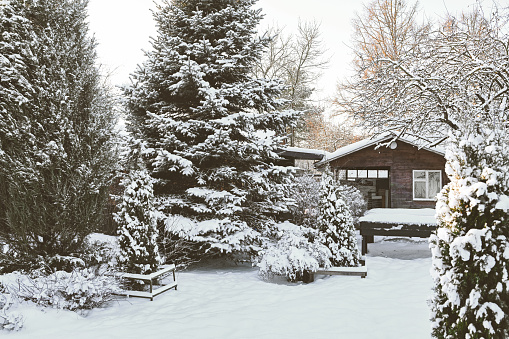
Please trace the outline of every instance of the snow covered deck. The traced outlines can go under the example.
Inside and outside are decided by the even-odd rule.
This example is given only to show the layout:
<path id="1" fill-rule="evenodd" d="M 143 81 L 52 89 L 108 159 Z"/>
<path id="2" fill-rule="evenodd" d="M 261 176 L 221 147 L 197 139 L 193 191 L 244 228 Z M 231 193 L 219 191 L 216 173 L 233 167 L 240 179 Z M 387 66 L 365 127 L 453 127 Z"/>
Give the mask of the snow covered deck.
<path id="1" fill-rule="evenodd" d="M 364 216 L 359 219 L 360 223 L 360 233 L 362 237 L 362 254 L 367 254 L 367 244 L 373 242 L 375 235 L 384 236 L 394 236 L 417 237 L 425 238 L 430 236 L 433 231 L 437 228 L 437 223 L 435 217 L 435 209 L 385 209 L 381 208 L 369 210 Z"/>

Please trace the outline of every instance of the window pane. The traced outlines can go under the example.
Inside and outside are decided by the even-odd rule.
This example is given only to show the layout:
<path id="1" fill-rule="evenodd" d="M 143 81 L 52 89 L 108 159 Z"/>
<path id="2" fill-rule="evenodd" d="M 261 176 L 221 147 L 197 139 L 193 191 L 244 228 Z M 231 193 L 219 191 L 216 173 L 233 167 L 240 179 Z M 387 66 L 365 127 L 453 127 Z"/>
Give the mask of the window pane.
<path id="1" fill-rule="evenodd" d="M 381 178 L 388 178 L 388 170 L 379 170 L 378 173 L 378 177 Z"/>
<path id="2" fill-rule="evenodd" d="M 441 189 L 441 172 L 435 171 L 432 171 L 428 172 L 428 198 L 430 199 L 434 199 Z"/>
<path id="3" fill-rule="evenodd" d="M 414 198 L 419 199 L 426 199 L 426 182 L 421 182 L 417 181 L 415 182 L 414 183 Z"/>
<path id="4" fill-rule="evenodd" d="M 358 177 L 361 178 L 367 178 L 367 170 L 358 170 Z"/>
<path id="5" fill-rule="evenodd" d="M 368 178 L 377 178 L 378 171 L 376 170 L 368 170 Z"/>
<path id="6" fill-rule="evenodd" d="M 348 170 L 348 178 L 357 178 L 357 170 Z"/>
<path id="7" fill-rule="evenodd" d="M 418 179 L 422 180 L 426 180 L 426 171 L 415 171 L 413 172 L 414 178 L 414 180 L 420 180 Z"/>

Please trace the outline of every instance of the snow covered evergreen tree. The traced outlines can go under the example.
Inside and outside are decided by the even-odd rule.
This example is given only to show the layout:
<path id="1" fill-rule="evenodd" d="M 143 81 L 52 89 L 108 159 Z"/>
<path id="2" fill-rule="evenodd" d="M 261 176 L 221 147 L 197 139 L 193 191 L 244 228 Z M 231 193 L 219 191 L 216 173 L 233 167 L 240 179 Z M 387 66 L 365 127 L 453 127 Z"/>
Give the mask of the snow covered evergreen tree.
<path id="1" fill-rule="evenodd" d="M 344 199 L 341 188 L 336 183 L 327 169 L 322 175 L 321 190 L 321 197 L 319 206 L 318 229 L 323 242 L 330 250 L 332 254 L 331 261 L 332 266 L 351 267 L 355 267 L 360 265 L 360 253 L 358 247 L 352 215 Z"/>
<path id="2" fill-rule="evenodd" d="M 5 197 L 8 185 L 8 169 L 11 153 L 22 153 L 24 146 L 30 138 L 27 124 L 23 124 L 25 114 L 28 110 L 29 103 L 31 98 L 32 86 L 27 80 L 29 69 L 25 61 L 32 56 L 30 48 L 30 40 L 31 24 L 25 17 L 18 15 L 24 11 L 20 2 L 11 3 L 0 3 L 0 30 L 2 34 L 0 38 L 0 165 L 0 196 Z M 3 197 L 0 201 L 0 228 L 5 229 L 6 210 L 8 202 Z"/>
<path id="3" fill-rule="evenodd" d="M 431 303 L 433 326 L 433 336 L 439 338 L 505 338 L 509 337 L 509 193 L 509 150 L 506 130 L 501 123 L 497 128 L 476 127 L 470 131 L 457 132 L 452 137 L 452 146 L 446 153 L 447 162 L 446 171 L 451 181 L 439 194 L 436 208 L 440 228 L 430 240 L 433 258 L 434 296 Z"/>
<path id="4" fill-rule="evenodd" d="M 0 5 L 0 23 L 2 31 L 0 38 L 1 55 L 0 60 L 0 193 L 2 200 L 0 207 L 0 235 L 10 246 L 16 262 L 35 262 L 43 258 L 47 263 L 54 258 L 72 255 L 80 251 L 86 236 L 98 226 L 108 194 L 108 188 L 115 166 L 114 135 L 113 128 L 116 122 L 112 99 L 102 82 L 95 60 L 95 41 L 88 36 L 86 13 L 87 0 L 12 0 Z"/>
<path id="5" fill-rule="evenodd" d="M 154 205 L 154 201 L 152 179 L 144 168 L 138 168 L 132 170 L 124 180 L 122 184 L 125 188 L 124 195 L 118 211 L 115 215 L 115 220 L 117 221 L 119 229 L 119 242 L 120 252 L 117 260 L 121 269 L 129 273 L 144 274 L 148 274 L 156 271 L 161 262 L 158 249 L 157 240 L 158 236 L 156 210 Z"/>
<path id="6" fill-rule="evenodd" d="M 208 254 L 257 251 L 256 241 L 266 221 L 288 211 L 288 201 L 285 197 L 289 168 L 276 166 L 277 157 L 275 150 L 286 127 L 294 122 L 297 114 L 292 111 L 280 112 L 276 110 L 283 102 L 278 98 L 282 89 L 280 82 L 252 79 L 250 69 L 254 59 L 258 59 L 267 41 L 256 38 L 255 28 L 261 18 L 260 11 L 251 9 L 256 0 L 227 0 L 209 1 L 203 0 L 169 1 L 165 0 L 154 15 L 159 31 L 145 62 L 133 75 L 133 85 L 125 90 L 128 100 L 131 124 L 134 133 L 146 141 L 150 150 L 147 166 L 155 180 L 154 189 L 162 204 L 162 210 L 169 215 L 178 216 L 190 222 L 180 229 L 173 227 L 172 231 L 181 238 L 194 241 L 200 249 L 197 254 L 207 250 Z"/>

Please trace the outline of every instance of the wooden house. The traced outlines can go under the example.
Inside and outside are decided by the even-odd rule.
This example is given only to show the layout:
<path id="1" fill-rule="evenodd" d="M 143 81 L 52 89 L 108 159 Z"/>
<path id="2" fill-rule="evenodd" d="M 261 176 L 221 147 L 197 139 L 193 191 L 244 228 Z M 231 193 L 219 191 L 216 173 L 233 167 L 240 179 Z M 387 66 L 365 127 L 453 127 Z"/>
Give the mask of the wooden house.
<path id="1" fill-rule="evenodd" d="M 368 203 L 368 208 L 434 208 L 436 196 L 446 182 L 444 150 L 437 148 L 419 147 L 415 139 L 409 138 L 398 138 L 394 142 L 395 136 L 392 132 L 377 137 L 363 140 L 339 149 L 316 164 L 319 168 L 329 164 L 333 172 L 343 183 L 347 182 L 357 187 L 364 195 Z"/>

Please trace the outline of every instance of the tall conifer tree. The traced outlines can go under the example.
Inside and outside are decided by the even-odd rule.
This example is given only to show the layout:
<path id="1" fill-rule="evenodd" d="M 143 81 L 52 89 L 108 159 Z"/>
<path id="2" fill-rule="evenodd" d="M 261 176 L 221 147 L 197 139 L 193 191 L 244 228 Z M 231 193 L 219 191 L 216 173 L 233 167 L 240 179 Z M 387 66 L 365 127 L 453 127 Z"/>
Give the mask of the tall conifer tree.
<path id="1" fill-rule="evenodd" d="M 436 208 L 439 227 L 436 234 L 431 236 L 430 245 L 432 252 L 432 275 L 434 279 L 434 295 L 431 301 L 433 336 L 437 338 L 509 338 L 509 282 L 508 278 L 509 266 L 509 169 L 507 129 L 501 124 L 495 128 L 487 128 L 480 126 L 452 135 L 451 144 L 446 154 L 446 171 L 450 181 L 439 194 Z"/>
<path id="2" fill-rule="evenodd" d="M 255 29 L 261 18 L 260 11 L 252 9 L 255 0 L 220 0 L 216 1 L 196 0 L 163 1 L 155 15 L 159 35 L 152 41 L 152 51 L 147 53 L 147 61 L 133 74 L 133 85 L 126 90 L 133 131 L 146 141 L 150 150 L 147 154 L 147 166 L 156 180 L 155 191 L 162 199 L 166 213 L 191 218 L 193 227 L 175 230 L 181 237 L 194 240 L 208 250 L 225 252 L 248 251 L 254 249 L 253 243 L 266 219 L 288 210 L 284 195 L 288 169 L 275 165 L 277 158 L 275 151 L 280 140 L 274 135 L 282 135 L 286 126 L 295 122 L 295 112 L 280 112 L 276 110 L 282 102 L 279 98 L 282 88 L 279 82 L 251 78 L 250 69 L 253 61 L 259 57 L 267 41 L 257 38 Z"/>
<path id="3" fill-rule="evenodd" d="M 79 251 L 86 236 L 98 227 L 107 196 L 107 192 L 115 162 L 113 143 L 115 119 L 112 99 L 103 83 L 95 62 L 95 42 L 88 34 L 86 0 L 11 0 L 0 6 L 0 22 L 2 29 L 0 44 L 3 53 L 0 63 L 0 111 L 2 123 L 0 127 L 0 175 L 2 199 L 0 229 L 2 236 L 22 259 L 71 255 Z"/>

